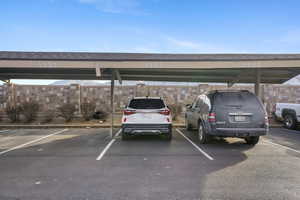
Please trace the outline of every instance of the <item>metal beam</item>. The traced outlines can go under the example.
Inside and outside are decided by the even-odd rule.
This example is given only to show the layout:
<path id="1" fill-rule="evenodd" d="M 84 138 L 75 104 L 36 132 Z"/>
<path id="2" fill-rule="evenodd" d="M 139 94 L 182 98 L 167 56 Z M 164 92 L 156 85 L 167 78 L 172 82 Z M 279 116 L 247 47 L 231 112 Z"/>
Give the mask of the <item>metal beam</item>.
<path id="1" fill-rule="evenodd" d="M 96 67 L 95 70 L 96 68 L 96 77 L 101 77 L 101 71 L 100 67 Z"/>
<path id="2" fill-rule="evenodd" d="M 240 82 L 240 80 L 245 79 L 245 77 L 249 76 L 253 71 L 252 69 L 248 69 L 248 70 L 241 71 L 236 77 L 227 83 L 228 85 L 228 87 L 232 87 L 235 83 Z"/>
<path id="3" fill-rule="evenodd" d="M 120 73 L 118 69 L 114 70 L 114 71 L 119 82 L 119 84 L 122 84 L 122 79 Z"/>
<path id="4" fill-rule="evenodd" d="M 233 82 L 246 83 L 255 83 L 255 69 L 251 68 L 237 69 L 183 69 L 185 68 L 177 69 L 167 69 L 163 68 L 159 69 L 148 68 L 144 69 L 131 69 L 128 68 L 124 69 L 118 69 L 122 80 L 134 80 L 157 81 L 199 82 L 216 82 L 229 83 Z M 0 78 L 5 80 L 10 79 L 53 79 L 86 80 L 110 80 L 112 70 L 110 69 L 101 68 L 101 77 L 96 77 L 95 72 L 95 65 L 93 69 L 73 68 L 66 69 L 62 68 L 0 68 Z M 261 83 L 282 83 L 295 76 L 297 71 L 300 73 L 300 67 L 291 71 L 287 68 L 261 69 L 261 76 L 262 74 Z M 244 71 L 248 71 L 245 76 L 238 76 Z M 239 78 L 239 81 L 235 80 Z"/>
<path id="5" fill-rule="evenodd" d="M 0 60 L 0 68 L 4 67 L 9 68 L 19 68 L 17 67 L 26 68 L 81 68 L 86 69 L 91 68 L 95 68 L 95 66 L 100 66 L 103 68 L 113 68 L 117 69 L 128 68 L 141 68 L 139 69 L 151 68 L 164 69 L 162 68 L 179 69 L 224 69 L 228 68 L 232 69 L 255 68 L 300 68 L 300 60 L 279 60 L 252 60 L 247 61 L 243 60 L 227 61 L 180 61 L 182 60 L 176 61 L 115 61 L 84 61 L 54 60 L 11 60 Z"/>
<path id="6" fill-rule="evenodd" d="M 114 120 L 114 85 L 115 75 L 114 71 L 112 71 L 111 76 L 111 97 L 110 95 L 111 99 L 110 97 L 111 109 L 111 123 L 110 135 L 111 139 L 113 136 Z"/>
<path id="7" fill-rule="evenodd" d="M 183 78 L 177 77 L 166 77 L 168 76 L 160 77 L 151 77 L 149 76 L 145 77 L 141 76 L 131 77 L 126 77 L 122 76 L 123 81 L 124 80 L 141 81 L 141 80 L 146 81 L 161 81 L 182 82 L 201 82 L 206 83 L 204 82 L 223 83 L 227 83 L 229 79 L 223 78 L 224 79 L 218 78 L 210 77 L 204 78 L 206 77 L 199 79 L 199 77 L 187 77 Z M 69 76 L 59 75 L 55 76 L 43 75 L 30 75 L 30 74 L 22 76 L 2 76 L 2 74 L 0 74 L 0 78 L 3 79 L 54 79 L 75 80 L 110 80 L 111 76 L 103 76 L 100 78 L 96 78 L 94 74 L 94 76 L 84 76 L 86 75 L 81 76 L 77 75 L 78 76 Z M 266 83 L 275 84 L 282 83 L 288 80 L 287 78 L 262 77 L 261 82 Z M 242 80 L 238 83 L 255 83 L 255 78 L 253 74 L 251 77 L 244 77 L 246 78 Z"/>
<path id="8" fill-rule="evenodd" d="M 119 81 L 124 80 L 140 80 L 173 81 L 188 81 L 229 82 L 231 86 L 233 82 L 256 82 L 255 69 L 261 68 L 261 75 L 260 82 L 265 83 L 281 83 L 291 78 L 300 73 L 300 54 L 144 54 L 122 53 L 93 53 L 71 52 L 28 52 L 0 51 L 0 78 L 5 80 L 11 78 L 32 78 L 37 79 L 41 78 L 50 79 L 92 79 L 111 79 L 111 69 L 119 70 L 116 75 Z M 227 77 L 236 77 L 240 72 L 245 70 L 254 72 L 242 77 L 238 80 L 233 80 Z M 196 76 L 206 76 L 212 78 L 206 78 L 197 79 Z M 122 73 L 122 79 L 119 77 Z"/>
<path id="9" fill-rule="evenodd" d="M 227 84 L 229 88 L 233 86 L 235 83 L 239 82 L 240 79 L 242 75 L 242 72 L 236 76 L 233 80 L 228 82 Z"/>
<path id="10" fill-rule="evenodd" d="M 256 72 L 255 77 L 256 75 L 255 79 L 256 77 L 255 86 L 255 92 L 256 96 L 257 96 L 261 99 L 260 85 L 261 81 L 261 69 L 256 69 Z"/>
<path id="11" fill-rule="evenodd" d="M 234 82 L 227 82 L 227 87 L 229 88 L 233 86 L 234 84 Z"/>
<path id="12" fill-rule="evenodd" d="M 238 74 L 242 71 L 234 69 L 226 69 L 228 70 L 221 69 L 215 70 L 217 69 L 212 70 L 194 69 L 195 70 L 177 69 L 141 69 L 119 69 L 120 73 L 122 73 L 122 76 L 127 75 L 133 74 L 137 75 L 141 75 L 145 74 L 150 75 L 177 75 L 186 76 L 195 75 L 193 76 L 199 75 L 208 76 L 206 75 L 213 76 L 225 76 L 223 75 L 233 76 Z"/>

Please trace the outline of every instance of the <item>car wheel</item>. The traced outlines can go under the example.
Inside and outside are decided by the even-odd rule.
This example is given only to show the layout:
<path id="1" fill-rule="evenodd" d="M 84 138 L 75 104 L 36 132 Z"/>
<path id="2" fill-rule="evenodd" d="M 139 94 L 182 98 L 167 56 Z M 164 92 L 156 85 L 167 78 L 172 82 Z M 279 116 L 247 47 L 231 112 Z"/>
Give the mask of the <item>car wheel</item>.
<path id="1" fill-rule="evenodd" d="M 123 132 L 122 131 L 121 138 L 123 141 L 128 140 L 130 136 L 127 134 Z"/>
<path id="2" fill-rule="evenodd" d="M 172 139 L 172 132 L 170 132 L 165 135 L 165 139 L 168 141 L 171 141 Z"/>
<path id="3" fill-rule="evenodd" d="M 201 122 L 200 121 L 198 128 L 198 138 L 201 144 L 204 144 L 209 142 L 210 138 L 210 137 L 206 132 Z"/>
<path id="4" fill-rule="evenodd" d="M 288 114 L 284 116 L 284 126 L 289 129 L 295 129 L 296 127 L 296 120 L 293 115 L 289 114 Z"/>
<path id="5" fill-rule="evenodd" d="M 187 118 L 185 118 L 185 126 L 186 130 L 190 131 L 191 130 L 192 130 L 191 124 L 189 124 Z"/>
<path id="6" fill-rule="evenodd" d="M 256 145 L 257 144 L 259 140 L 259 136 L 249 136 L 251 137 L 246 137 L 245 140 L 247 144 L 252 145 Z"/>

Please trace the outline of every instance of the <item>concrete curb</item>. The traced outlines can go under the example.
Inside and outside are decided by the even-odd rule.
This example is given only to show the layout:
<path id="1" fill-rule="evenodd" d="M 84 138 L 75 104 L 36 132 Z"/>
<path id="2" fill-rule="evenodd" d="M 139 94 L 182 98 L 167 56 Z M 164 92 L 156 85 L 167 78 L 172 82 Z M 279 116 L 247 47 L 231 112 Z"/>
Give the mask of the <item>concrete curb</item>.
<path id="1" fill-rule="evenodd" d="M 22 128 L 33 129 L 39 129 L 56 128 L 110 128 L 110 125 L 108 124 L 90 125 L 73 125 L 57 124 L 53 124 L 49 125 L 50 124 L 46 125 L 0 125 L 0 129 L 18 129 Z M 270 128 L 279 128 L 284 126 L 280 124 L 279 124 L 272 124 L 271 123 Z M 176 128 L 182 128 L 186 126 L 183 124 L 173 124 L 173 127 Z M 121 127 L 121 124 L 117 124 L 113 126 L 117 128 Z"/>

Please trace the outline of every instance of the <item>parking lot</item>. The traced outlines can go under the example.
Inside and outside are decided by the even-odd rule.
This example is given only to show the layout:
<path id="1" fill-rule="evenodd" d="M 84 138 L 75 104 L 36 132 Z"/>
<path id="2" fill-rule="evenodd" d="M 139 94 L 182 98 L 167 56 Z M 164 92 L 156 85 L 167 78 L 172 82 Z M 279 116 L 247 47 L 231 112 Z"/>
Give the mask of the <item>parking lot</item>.
<path id="1" fill-rule="evenodd" d="M 30 129 L 0 130 L 0 199 L 94 199 L 151 199 L 155 200 L 168 199 L 300 199 L 300 131 L 293 131 L 280 128 L 272 128 L 268 136 L 262 138 L 255 148 L 245 144 L 244 140 L 231 138 L 224 140 L 214 140 L 211 144 L 201 145 L 197 142 L 196 132 L 188 132 L 182 128 L 173 128 L 173 140 L 169 142 L 155 136 L 137 137 L 127 141 L 122 141 L 119 135 L 112 140 L 109 136 L 109 129 L 90 129 Z"/>

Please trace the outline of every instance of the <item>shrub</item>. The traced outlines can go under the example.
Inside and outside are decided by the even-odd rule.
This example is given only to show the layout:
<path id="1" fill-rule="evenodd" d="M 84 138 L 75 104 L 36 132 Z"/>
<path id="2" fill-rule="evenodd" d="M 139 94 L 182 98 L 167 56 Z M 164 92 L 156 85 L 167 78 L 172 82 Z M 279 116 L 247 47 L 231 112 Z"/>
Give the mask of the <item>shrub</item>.
<path id="1" fill-rule="evenodd" d="M 5 108 L 5 112 L 7 116 L 10 120 L 12 122 L 19 122 L 20 120 L 20 118 L 21 108 L 22 110 L 21 106 L 17 106 L 9 105 Z"/>
<path id="2" fill-rule="evenodd" d="M 176 120 L 178 116 L 182 113 L 182 106 L 179 104 L 172 104 L 168 106 L 171 111 L 173 121 L 174 120 Z"/>
<path id="3" fill-rule="evenodd" d="M 20 107 L 21 107 L 21 115 L 22 113 L 25 119 L 25 123 L 26 122 L 28 123 L 33 121 L 37 118 L 37 114 L 38 112 L 40 107 L 38 103 L 35 101 L 28 101 L 30 102 L 26 102 L 22 103 Z"/>
<path id="4" fill-rule="evenodd" d="M 106 112 L 103 110 L 97 110 L 93 115 L 93 117 L 94 119 L 103 120 L 103 121 L 106 120 L 107 116 L 108 116 L 107 112 Z"/>
<path id="5" fill-rule="evenodd" d="M 46 110 L 45 113 L 43 121 L 43 123 L 48 123 L 52 121 L 55 116 L 55 110 Z"/>
<path id="6" fill-rule="evenodd" d="M 74 104 L 68 103 L 64 104 L 62 106 L 58 107 L 59 116 L 63 117 L 65 120 L 65 122 L 69 122 L 74 118 L 76 109 Z"/>
<path id="7" fill-rule="evenodd" d="M 94 103 L 85 102 L 81 104 L 81 111 L 83 118 L 87 121 L 88 121 L 92 118 L 96 107 L 95 103 Z"/>

